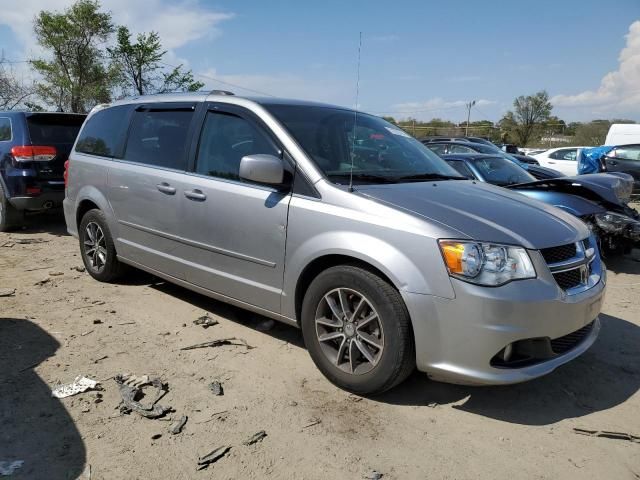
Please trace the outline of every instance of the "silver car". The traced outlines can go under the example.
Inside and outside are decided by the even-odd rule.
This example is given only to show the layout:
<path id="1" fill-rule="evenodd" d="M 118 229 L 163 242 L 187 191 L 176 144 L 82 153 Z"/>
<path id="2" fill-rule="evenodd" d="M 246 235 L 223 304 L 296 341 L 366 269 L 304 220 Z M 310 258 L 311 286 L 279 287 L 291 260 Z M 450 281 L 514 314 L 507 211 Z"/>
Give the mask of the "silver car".
<path id="1" fill-rule="evenodd" d="M 565 212 L 495 186 L 462 179 L 457 172 L 407 133 L 377 117 L 343 108 L 299 101 L 244 98 L 221 92 L 139 97 L 96 107 L 83 126 L 69 160 L 64 208 L 68 232 L 77 237 L 87 271 L 98 281 L 112 282 L 130 265 L 193 290 L 301 328 L 306 346 L 315 364 L 330 381 L 347 390 L 363 394 L 379 393 L 398 384 L 416 368 L 434 379 L 464 384 L 509 384 L 542 376 L 581 354 L 594 343 L 600 328 L 599 316 L 605 289 L 605 272 L 596 243 L 584 223 Z"/>

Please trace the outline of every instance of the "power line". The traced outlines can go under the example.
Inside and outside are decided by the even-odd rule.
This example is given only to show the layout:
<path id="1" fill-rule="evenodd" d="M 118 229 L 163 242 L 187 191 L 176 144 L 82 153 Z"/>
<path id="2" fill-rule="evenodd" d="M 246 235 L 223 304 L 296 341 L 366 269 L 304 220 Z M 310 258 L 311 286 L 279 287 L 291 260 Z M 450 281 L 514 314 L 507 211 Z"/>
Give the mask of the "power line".
<path id="1" fill-rule="evenodd" d="M 215 77 L 193 72 L 193 75 L 199 77 L 207 79 L 226 85 L 247 91 L 261 95 L 272 97 L 276 97 L 277 96 L 266 92 L 246 87 L 226 81 L 221 80 Z M 164 65 L 174 68 L 178 68 L 178 66 L 174 65 L 164 62 L 158 62 Z"/>

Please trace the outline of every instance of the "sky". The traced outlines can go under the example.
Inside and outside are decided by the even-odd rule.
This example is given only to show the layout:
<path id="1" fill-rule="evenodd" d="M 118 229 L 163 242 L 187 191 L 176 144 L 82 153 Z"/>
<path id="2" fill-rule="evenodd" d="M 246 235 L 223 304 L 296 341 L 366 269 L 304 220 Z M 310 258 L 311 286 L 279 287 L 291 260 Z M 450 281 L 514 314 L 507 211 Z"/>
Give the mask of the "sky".
<path id="1" fill-rule="evenodd" d="M 326 102 L 352 107 L 356 104 L 356 93 L 359 35 L 362 31 L 358 108 L 373 113 L 427 120 L 436 117 L 460 122 L 466 119 L 466 102 L 476 100 L 470 120 L 499 120 L 518 95 L 529 95 L 545 88 L 552 98 L 553 113 L 568 121 L 585 121 L 597 118 L 627 118 L 640 121 L 640 0 L 582 0 L 488 1 L 338 0 L 307 1 L 253 0 L 102 0 L 103 9 L 111 12 L 115 23 L 127 25 L 133 32 L 157 30 L 168 52 L 165 61 L 171 64 L 185 64 L 210 89 L 227 89 L 245 95 L 265 94 Z M 71 4 L 72 0 L 3 0 L 0 12 L 0 47 L 7 59 L 18 61 L 43 55 L 32 33 L 33 18 L 41 9 L 60 10 Z M 25 63 L 14 64 L 17 74 L 31 76 Z"/>

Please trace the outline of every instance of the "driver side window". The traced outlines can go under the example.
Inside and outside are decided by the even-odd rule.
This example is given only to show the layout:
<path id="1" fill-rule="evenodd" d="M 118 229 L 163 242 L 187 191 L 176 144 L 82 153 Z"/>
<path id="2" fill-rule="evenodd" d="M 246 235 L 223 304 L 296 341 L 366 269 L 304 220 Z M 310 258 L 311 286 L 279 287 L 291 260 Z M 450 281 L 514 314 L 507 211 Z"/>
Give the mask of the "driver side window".
<path id="1" fill-rule="evenodd" d="M 258 126 L 246 119 L 236 115 L 228 113 L 209 111 L 206 116 L 199 143 L 196 164 L 196 172 L 204 175 L 233 180 L 240 180 L 239 173 L 239 168 L 242 157 L 254 154 L 268 154 L 279 156 L 279 151 L 266 135 Z"/>

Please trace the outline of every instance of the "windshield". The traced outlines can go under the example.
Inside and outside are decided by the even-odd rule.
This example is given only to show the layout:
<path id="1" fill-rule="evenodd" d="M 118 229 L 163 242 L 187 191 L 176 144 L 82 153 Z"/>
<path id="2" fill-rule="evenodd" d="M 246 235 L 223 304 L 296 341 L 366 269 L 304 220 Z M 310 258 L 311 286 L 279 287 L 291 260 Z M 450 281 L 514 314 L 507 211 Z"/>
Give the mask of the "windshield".
<path id="1" fill-rule="evenodd" d="M 440 180 L 453 179 L 464 179 L 454 169 L 418 141 L 402 130 L 380 118 L 362 113 L 356 113 L 350 110 L 328 107 L 274 104 L 265 106 L 286 128 L 302 148 L 331 181 L 340 184 L 348 184 L 352 165 L 354 183 L 391 183 L 432 179 Z"/>
<path id="2" fill-rule="evenodd" d="M 523 169 L 503 157 L 494 156 L 496 157 L 490 157 L 471 159 L 474 165 L 486 182 L 496 185 L 503 186 L 536 181 L 536 178 L 531 175 Z"/>

